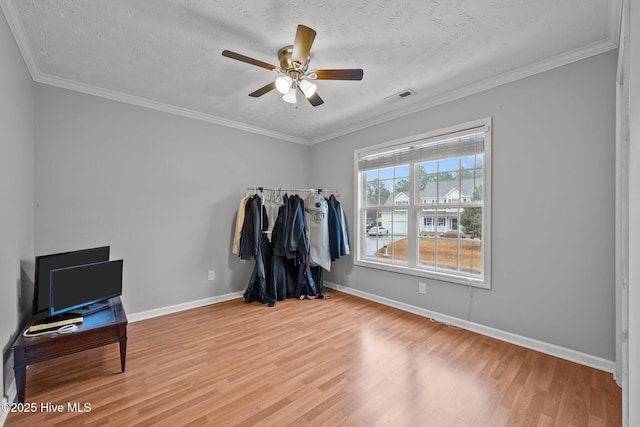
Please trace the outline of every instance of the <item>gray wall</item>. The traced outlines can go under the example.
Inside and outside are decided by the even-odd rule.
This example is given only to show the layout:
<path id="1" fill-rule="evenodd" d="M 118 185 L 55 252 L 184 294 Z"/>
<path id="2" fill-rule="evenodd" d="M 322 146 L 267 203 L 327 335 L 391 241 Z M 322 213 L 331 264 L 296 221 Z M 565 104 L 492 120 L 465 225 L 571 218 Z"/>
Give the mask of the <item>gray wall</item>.
<path id="1" fill-rule="evenodd" d="M 3 369 L 0 369 L 0 381 L 6 392 L 6 385 L 13 376 L 11 371 L 10 346 L 21 319 L 31 308 L 33 281 L 34 233 L 34 126 L 34 93 L 33 84 L 3 14 L 0 13 L 0 225 L 0 345 L 3 349 Z M 0 413 L 0 419 L 6 414 Z"/>
<path id="2" fill-rule="evenodd" d="M 493 116 L 493 211 L 492 290 L 469 289 L 463 286 L 427 280 L 427 295 L 419 295 L 416 277 L 353 266 L 352 259 L 339 260 L 325 279 L 337 284 L 582 352 L 613 361 L 615 357 L 614 253 L 615 84 L 617 51 L 606 53 L 398 119 L 314 146 L 311 150 L 313 178 L 330 178 L 328 185 L 343 190 L 341 200 L 349 216 L 350 223 L 354 225 L 354 188 L 353 153 L 355 149 L 489 116 Z"/>
<path id="3" fill-rule="evenodd" d="M 309 147 L 252 134 L 212 124 L 48 86 L 36 84 L 36 255 L 106 244 L 111 245 L 112 259 L 124 258 L 123 299 L 128 312 L 133 313 L 245 290 L 253 266 L 252 262 L 243 263 L 230 251 L 236 210 L 248 186 L 280 187 L 295 186 L 309 187 Z M 215 270 L 215 281 L 207 281 L 207 270 Z"/>

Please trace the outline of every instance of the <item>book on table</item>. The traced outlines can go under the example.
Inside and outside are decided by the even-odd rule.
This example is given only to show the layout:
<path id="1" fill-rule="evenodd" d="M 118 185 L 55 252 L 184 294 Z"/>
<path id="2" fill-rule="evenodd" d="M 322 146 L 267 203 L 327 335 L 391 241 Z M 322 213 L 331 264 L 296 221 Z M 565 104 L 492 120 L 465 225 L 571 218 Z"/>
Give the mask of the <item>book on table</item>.
<path id="1" fill-rule="evenodd" d="M 51 330 L 55 330 L 63 326 L 71 324 L 79 324 L 83 322 L 83 316 L 71 315 L 73 316 L 63 316 L 59 318 L 51 319 L 45 319 L 40 323 L 32 325 L 28 329 L 29 333 L 50 331 Z"/>

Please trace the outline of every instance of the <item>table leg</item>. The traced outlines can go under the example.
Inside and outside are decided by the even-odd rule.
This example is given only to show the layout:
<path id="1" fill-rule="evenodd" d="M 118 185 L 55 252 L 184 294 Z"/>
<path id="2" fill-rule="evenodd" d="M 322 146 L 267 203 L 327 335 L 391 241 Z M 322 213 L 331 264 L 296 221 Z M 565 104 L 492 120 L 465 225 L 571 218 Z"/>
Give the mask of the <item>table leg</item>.
<path id="1" fill-rule="evenodd" d="M 25 399 L 26 379 L 26 366 L 19 368 L 14 368 L 14 372 L 17 391 L 17 397 L 18 403 L 24 403 Z"/>
<path id="2" fill-rule="evenodd" d="M 124 372 L 125 371 L 126 353 L 126 340 L 124 341 L 120 341 L 120 353 L 121 367 L 121 371 Z"/>

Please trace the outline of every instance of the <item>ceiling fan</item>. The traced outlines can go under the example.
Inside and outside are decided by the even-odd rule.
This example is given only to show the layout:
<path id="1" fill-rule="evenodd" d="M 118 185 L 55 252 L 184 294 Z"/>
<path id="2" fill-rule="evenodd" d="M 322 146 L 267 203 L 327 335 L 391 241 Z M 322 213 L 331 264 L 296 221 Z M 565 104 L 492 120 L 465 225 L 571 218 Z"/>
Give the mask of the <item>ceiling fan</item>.
<path id="1" fill-rule="evenodd" d="M 283 100 L 290 103 L 297 103 L 296 92 L 300 91 L 314 107 L 320 105 L 324 102 L 316 92 L 317 86 L 311 81 L 316 80 L 361 80 L 363 76 L 363 69 L 339 69 L 309 70 L 310 56 L 310 50 L 316 35 L 316 31 L 303 25 L 298 25 L 293 45 L 284 46 L 278 51 L 279 67 L 268 63 L 227 50 L 222 51 L 223 56 L 268 69 L 280 74 L 276 80 L 249 94 L 252 97 L 259 97 L 275 89 L 283 94 Z"/>

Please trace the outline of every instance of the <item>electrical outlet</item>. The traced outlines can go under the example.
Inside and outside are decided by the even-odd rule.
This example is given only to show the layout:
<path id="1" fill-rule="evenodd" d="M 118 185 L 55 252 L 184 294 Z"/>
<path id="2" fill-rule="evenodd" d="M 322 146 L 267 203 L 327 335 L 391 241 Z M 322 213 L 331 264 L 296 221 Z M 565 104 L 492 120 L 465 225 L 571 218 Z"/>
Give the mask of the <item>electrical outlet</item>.
<path id="1" fill-rule="evenodd" d="M 213 281 L 215 278 L 215 272 L 214 270 L 210 270 L 208 273 L 208 279 L 209 281 Z"/>
<path id="2" fill-rule="evenodd" d="M 422 294 L 426 294 L 426 283 L 424 282 L 419 282 L 419 287 L 418 292 Z"/>

